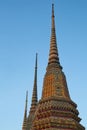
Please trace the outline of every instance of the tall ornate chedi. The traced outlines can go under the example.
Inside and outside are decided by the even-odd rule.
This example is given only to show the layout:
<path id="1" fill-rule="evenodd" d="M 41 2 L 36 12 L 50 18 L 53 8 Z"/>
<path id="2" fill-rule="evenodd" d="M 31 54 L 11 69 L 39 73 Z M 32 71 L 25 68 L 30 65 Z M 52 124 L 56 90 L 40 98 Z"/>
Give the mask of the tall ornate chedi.
<path id="1" fill-rule="evenodd" d="M 31 127 L 24 127 L 26 128 L 21 130 L 85 130 L 85 129 L 80 123 L 81 120 L 78 115 L 79 115 L 79 113 L 77 109 L 77 105 L 71 100 L 68 89 L 65 75 L 63 71 L 62 72 L 62 67 L 60 64 L 58 52 L 56 38 L 55 26 L 54 13 L 54 6 L 52 3 L 52 21 L 51 34 L 50 47 L 48 63 L 45 76 L 44 77 L 43 85 L 42 96 L 38 103 L 35 95 L 35 99 L 31 102 L 35 101 L 34 108 L 33 110 L 31 105 L 30 113 L 25 124 L 23 121 L 24 126 L 26 125 Z M 35 91 L 32 92 L 36 92 L 35 87 L 34 86 L 34 89 Z"/>

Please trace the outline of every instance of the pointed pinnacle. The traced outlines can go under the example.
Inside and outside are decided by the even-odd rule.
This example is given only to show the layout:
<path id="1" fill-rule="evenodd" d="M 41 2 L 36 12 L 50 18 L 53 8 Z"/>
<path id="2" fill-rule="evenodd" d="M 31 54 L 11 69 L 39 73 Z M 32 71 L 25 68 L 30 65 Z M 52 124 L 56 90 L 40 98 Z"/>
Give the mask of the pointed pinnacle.
<path id="1" fill-rule="evenodd" d="M 36 54 L 36 58 L 35 65 L 35 69 L 34 82 L 33 92 L 32 97 L 32 104 L 30 105 L 37 105 L 37 52 Z"/>
<path id="2" fill-rule="evenodd" d="M 54 4 L 52 4 L 52 17 L 54 17 Z"/>
<path id="3" fill-rule="evenodd" d="M 54 4 L 52 4 L 52 21 L 51 34 L 50 47 L 49 58 L 48 65 L 52 63 L 56 63 L 59 64 L 60 67 L 59 59 L 58 54 L 57 44 L 56 39 L 55 25 L 55 23 L 54 16 L 55 18 L 54 13 Z"/>

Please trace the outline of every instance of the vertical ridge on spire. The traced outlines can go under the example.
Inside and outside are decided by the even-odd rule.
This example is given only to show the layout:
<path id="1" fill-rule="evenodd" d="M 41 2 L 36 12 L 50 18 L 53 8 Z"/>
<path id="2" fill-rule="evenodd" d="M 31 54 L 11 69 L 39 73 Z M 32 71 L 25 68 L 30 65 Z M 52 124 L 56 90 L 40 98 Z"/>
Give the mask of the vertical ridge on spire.
<path id="1" fill-rule="evenodd" d="M 24 118 L 23 123 L 22 130 L 26 130 L 27 124 L 27 108 L 28 96 L 28 91 L 26 91 L 26 98 L 25 107 Z"/>
<path id="2" fill-rule="evenodd" d="M 37 52 L 36 54 L 36 58 L 35 65 L 35 69 L 34 82 L 33 91 L 32 98 L 32 102 L 31 107 L 33 105 L 37 105 L 37 99 L 38 101 L 37 96 Z"/>
<path id="3" fill-rule="evenodd" d="M 54 63 L 58 63 L 59 65 L 60 66 L 58 54 L 57 44 L 56 39 L 55 25 L 55 22 L 54 17 L 55 19 L 54 12 L 54 4 L 52 4 L 52 21 L 51 34 L 50 46 L 49 59 L 48 64 Z"/>

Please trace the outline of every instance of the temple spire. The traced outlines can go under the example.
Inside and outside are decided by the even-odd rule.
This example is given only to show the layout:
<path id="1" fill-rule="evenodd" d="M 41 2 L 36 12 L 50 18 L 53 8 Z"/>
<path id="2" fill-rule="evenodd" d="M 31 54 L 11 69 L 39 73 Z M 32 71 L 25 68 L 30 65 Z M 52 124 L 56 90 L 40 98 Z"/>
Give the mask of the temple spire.
<path id="1" fill-rule="evenodd" d="M 35 67 L 34 80 L 33 92 L 32 95 L 32 100 L 30 109 L 27 122 L 27 130 L 31 130 L 32 124 L 32 122 L 34 118 L 34 116 L 36 109 L 38 101 L 37 96 L 37 54 L 36 52 L 36 56 Z"/>
<path id="2" fill-rule="evenodd" d="M 25 107 L 24 118 L 23 123 L 22 130 L 26 130 L 27 124 L 27 108 L 28 96 L 28 90 L 26 93 L 26 98 Z"/>
<path id="3" fill-rule="evenodd" d="M 52 63 L 56 63 L 60 66 L 58 54 L 57 44 L 56 40 L 56 36 L 55 25 L 55 21 L 54 17 L 55 19 L 54 12 L 54 4 L 52 4 L 52 20 L 51 33 L 50 47 L 49 58 L 48 65 L 50 65 Z"/>
<path id="4" fill-rule="evenodd" d="M 32 98 L 32 102 L 31 106 L 34 106 L 32 105 L 36 106 L 37 104 L 37 99 L 38 101 L 37 96 L 37 52 L 36 54 L 36 58 L 35 65 L 35 69 L 34 82 L 33 91 Z"/>

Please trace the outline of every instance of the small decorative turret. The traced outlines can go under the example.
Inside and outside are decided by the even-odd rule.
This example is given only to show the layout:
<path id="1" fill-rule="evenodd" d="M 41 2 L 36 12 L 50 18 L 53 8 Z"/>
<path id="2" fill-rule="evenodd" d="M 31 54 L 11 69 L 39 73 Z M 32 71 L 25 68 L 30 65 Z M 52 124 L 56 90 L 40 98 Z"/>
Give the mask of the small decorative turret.
<path id="1" fill-rule="evenodd" d="M 25 107 L 24 118 L 23 123 L 22 130 L 26 130 L 27 126 L 27 108 L 28 96 L 28 90 L 26 93 L 26 98 Z"/>

